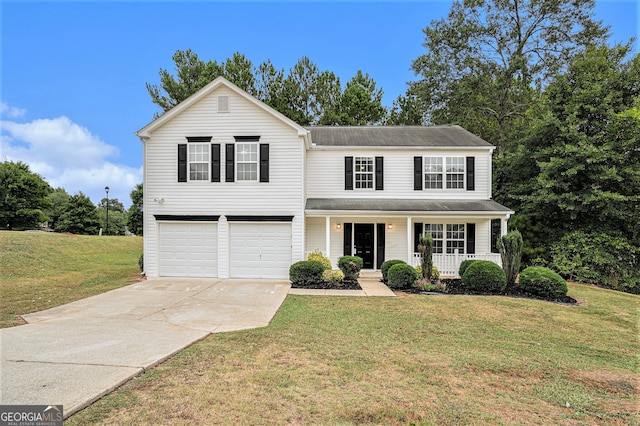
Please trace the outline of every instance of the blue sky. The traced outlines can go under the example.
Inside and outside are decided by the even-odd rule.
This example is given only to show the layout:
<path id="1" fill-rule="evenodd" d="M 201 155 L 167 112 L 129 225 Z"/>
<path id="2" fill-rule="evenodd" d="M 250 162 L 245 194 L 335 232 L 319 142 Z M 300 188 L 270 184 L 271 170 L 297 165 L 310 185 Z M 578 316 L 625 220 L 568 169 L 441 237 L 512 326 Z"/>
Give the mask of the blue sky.
<path id="1" fill-rule="evenodd" d="M 256 65 L 269 58 L 277 68 L 288 70 L 303 56 L 308 56 L 322 70 L 335 71 L 344 85 L 359 69 L 368 73 L 384 91 L 384 104 L 389 107 L 397 96 L 405 92 L 406 82 L 416 79 L 410 69 L 411 61 L 424 53 L 422 30 L 433 20 L 445 17 L 452 1 L 369 2 L 365 1 L 339 2 L 217 2 L 213 1 L 179 2 L 120 1 L 102 2 L 83 1 L 67 2 L 39 1 L 29 2 L 1 0 L 0 4 L 1 48 L 0 112 L 1 116 L 0 160 L 23 161 L 55 187 L 62 186 L 71 194 L 82 191 L 96 203 L 104 196 L 104 186 L 110 186 L 110 196 L 130 206 L 129 193 L 142 178 L 142 146 L 134 132 L 150 122 L 158 109 L 150 100 L 144 83 L 159 83 L 159 68 L 173 70 L 172 56 L 176 50 L 193 49 L 202 59 L 223 61 L 237 51 L 242 53 Z M 612 41 L 625 42 L 639 33 L 640 3 L 634 0 L 599 0 L 595 16 L 611 27 Z"/>

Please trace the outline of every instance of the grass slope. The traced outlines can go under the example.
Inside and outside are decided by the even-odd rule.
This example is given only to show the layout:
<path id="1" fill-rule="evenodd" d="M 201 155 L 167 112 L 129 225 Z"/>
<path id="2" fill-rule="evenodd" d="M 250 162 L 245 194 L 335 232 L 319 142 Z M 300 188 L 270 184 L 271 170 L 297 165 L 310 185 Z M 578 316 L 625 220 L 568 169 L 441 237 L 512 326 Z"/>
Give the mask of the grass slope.
<path id="1" fill-rule="evenodd" d="M 70 418 L 68 424 L 422 424 L 426 425 L 481 424 L 608 424 L 638 424 L 638 328 L 640 296 L 571 283 L 569 294 L 581 302 L 581 306 L 567 306 L 535 300 L 480 296 L 412 296 L 393 298 L 368 298 L 289 296 L 268 327 L 209 336 Z"/>
<path id="2" fill-rule="evenodd" d="M 142 237 L 106 237 L 67 235 L 61 234 L 0 231 L 0 294 L 2 303 L 0 305 L 0 327 L 8 327 L 24 323 L 20 315 L 49 308 L 97 294 L 126 285 L 130 280 L 140 276 L 137 261 L 142 249 Z"/>

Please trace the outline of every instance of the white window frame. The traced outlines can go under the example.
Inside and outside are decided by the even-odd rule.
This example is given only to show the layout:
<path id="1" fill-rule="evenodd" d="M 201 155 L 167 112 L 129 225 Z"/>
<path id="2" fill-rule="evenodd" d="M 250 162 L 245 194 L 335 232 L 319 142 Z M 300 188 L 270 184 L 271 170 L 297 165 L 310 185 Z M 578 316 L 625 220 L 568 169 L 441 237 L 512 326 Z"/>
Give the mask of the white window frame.
<path id="1" fill-rule="evenodd" d="M 434 243 L 433 246 L 433 254 L 442 254 L 444 251 L 444 225 L 441 223 L 424 223 L 424 235 L 429 234 L 432 238 Z"/>
<path id="2" fill-rule="evenodd" d="M 236 142 L 235 147 L 235 156 L 234 160 L 235 166 L 235 177 L 237 182 L 258 182 L 260 170 L 259 169 L 260 160 L 259 143 L 257 142 Z M 240 165 L 255 165 L 255 178 L 245 178 L 246 173 L 252 174 L 253 170 L 246 171 L 246 170 L 241 171 Z M 247 155 L 241 151 L 246 146 L 250 148 L 249 155 L 250 157 L 255 149 L 255 160 L 243 158 L 242 162 L 240 159 L 240 155 Z"/>
<path id="3" fill-rule="evenodd" d="M 209 143 L 187 143 L 187 170 L 188 180 L 191 182 L 196 182 L 209 181 L 211 148 Z M 194 171 L 193 166 L 197 166 Z"/>
<path id="4" fill-rule="evenodd" d="M 444 179 L 443 166 L 444 158 L 436 156 L 426 156 L 423 160 L 424 168 L 423 173 L 424 189 L 442 189 L 444 184 L 443 183 Z M 428 176 L 430 179 L 427 179 Z M 435 178 L 435 180 L 431 179 Z"/>
<path id="5" fill-rule="evenodd" d="M 359 190 L 375 190 L 375 158 L 372 156 L 359 156 L 354 158 L 354 171 L 353 176 L 354 180 L 353 185 L 354 189 Z"/>
<path id="6" fill-rule="evenodd" d="M 465 157 L 446 157 L 446 167 L 445 171 L 446 179 L 446 189 L 464 189 L 466 185 L 465 184 L 465 174 L 466 164 Z"/>
<path id="7" fill-rule="evenodd" d="M 443 189 L 450 190 L 464 190 L 466 187 L 466 160 L 464 156 L 423 156 L 423 190 L 439 190 Z M 427 180 L 428 176 L 431 179 Z"/>
<path id="8" fill-rule="evenodd" d="M 466 249 L 466 229 L 465 224 L 447 224 L 446 227 L 445 243 L 446 249 L 446 254 L 454 254 L 457 248 L 460 254 L 464 254 Z"/>

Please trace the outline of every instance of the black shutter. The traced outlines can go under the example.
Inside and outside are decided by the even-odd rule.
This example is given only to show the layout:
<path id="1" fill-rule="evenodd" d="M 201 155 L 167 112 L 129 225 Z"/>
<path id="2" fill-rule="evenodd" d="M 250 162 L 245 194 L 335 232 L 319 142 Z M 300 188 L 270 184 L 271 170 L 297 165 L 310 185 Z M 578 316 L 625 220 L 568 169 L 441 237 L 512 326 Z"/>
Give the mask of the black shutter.
<path id="1" fill-rule="evenodd" d="M 352 253 L 352 223 L 343 223 L 343 250 L 344 256 L 350 256 Z"/>
<path id="2" fill-rule="evenodd" d="M 380 269 L 382 264 L 385 260 L 385 224 L 384 223 L 380 224 L 377 224 L 377 254 L 376 269 Z"/>
<path id="3" fill-rule="evenodd" d="M 383 177 L 383 157 L 375 157 L 375 190 L 383 190 L 384 188 Z"/>
<path id="4" fill-rule="evenodd" d="M 353 157 L 345 157 L 345 190 L 353 190 Z"/>
<path id="5" fill-rule="evenodd" d="M 469 254 L 475 254 L 475 232 L 476 224 L 474 223 L 467 223 L 466 226 L 466 253 Z"/>
<path id="6" fill-rule="evenodd" d="M 234 166 L 235 148 L 233 144 L 225 144 L 225 182 L 234 182 Z"/>
<path id="7" fill-rule="evenodd" d="M 178 182 L 187 182 L 187 144 L 178 144 Z"/>
<path id="8" fill-rule="evenodd" d="M 414 190 L 423 190 L 423 165 L 421 156 L 414 156 Z"/>
<path id="9" fill-rule="evenodd" d="M 466 157 L 466 174 L 467 186 L 467 190 L 475 190 L 475 157 Z"/>
<path id="10" fill-rule="evenodd" d="M 211 144 L 211 182 L 220 182 L 220 171 L 221 173 L 220 166 L 221 168 L 220 161 L 220 144 Z"/>
<path id="11" fill-rule="evenodd" d="M 269 182 L 269 144 L 260 144 L 260 182 Z"/>
<path id="12" fill-rule="evenodd" d="M 418 248 L 419 242 L 423 232 L 423 223 L 415 223 L 414 226 L 414 251 L 418 253 Z M 411 261 L 411 259 L 408 260 Z"/>

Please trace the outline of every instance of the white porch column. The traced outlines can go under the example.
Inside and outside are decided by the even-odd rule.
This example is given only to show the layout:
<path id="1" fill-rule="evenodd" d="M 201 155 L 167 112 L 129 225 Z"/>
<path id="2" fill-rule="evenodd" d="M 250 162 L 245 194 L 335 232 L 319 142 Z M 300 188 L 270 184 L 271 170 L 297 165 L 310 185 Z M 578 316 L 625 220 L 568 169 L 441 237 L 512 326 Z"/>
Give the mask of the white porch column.
<path id="1" fill-rule="evenodd" d="M 330 216 L 326 216 L 325 219 L 325 254 L 324 252 L 325 257 L 330 259 L 330 236 L 331 232 L 330 221 Z"/>
<path id="2" fill-rule="evenodd" d="M 508 227 L 507 226 L 510 215 L 506 215 L 506 217 L 501 219 L 501 236 L 502 236 L 506 235 L 508 231 Z"/>
<path id="3" fill-rule="evenodd" d="M 407 217 L 407 245 L 408 249 L 407 256 L 407 263 L 411 265 L 413 265 L 413 254 L 414 252 L 412 240 L 412 217 Z"/>

